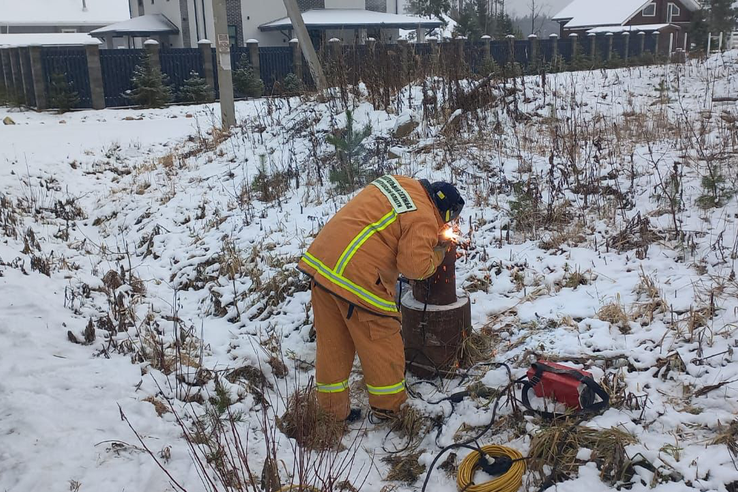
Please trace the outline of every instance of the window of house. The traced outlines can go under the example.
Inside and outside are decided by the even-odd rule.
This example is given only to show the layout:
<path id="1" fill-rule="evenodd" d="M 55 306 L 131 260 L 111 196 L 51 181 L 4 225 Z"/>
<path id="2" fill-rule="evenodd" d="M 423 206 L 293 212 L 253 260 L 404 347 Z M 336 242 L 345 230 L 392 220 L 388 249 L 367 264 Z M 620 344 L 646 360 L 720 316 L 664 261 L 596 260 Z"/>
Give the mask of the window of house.
<path id="1" fill-rule="evenodd" d="M 143 8 L 143 0 L 138 0 L 138 6 L 139 8 Z"/>
<path id="2" fill-rule="evenodd" d="M 669 3 L 670 14 L 669 17 L 671 18 L 675 17 L 679 17 L 681 14 L 681 10 L 679 6 L 673 3 Z"/>
<path id="3" fill-rule="evenodd" d="M 228 34 L 231 46 L 237 46 L 238 42 L 237 44 L 238 29 L 236 25 L 228 25 Z"/>
<path id="4" fill-rule="evenodd" d="M 655 17 L 656 15 L 656 3 L 649 3 L 642 11 L 642 15 L 645 17 Z"/>

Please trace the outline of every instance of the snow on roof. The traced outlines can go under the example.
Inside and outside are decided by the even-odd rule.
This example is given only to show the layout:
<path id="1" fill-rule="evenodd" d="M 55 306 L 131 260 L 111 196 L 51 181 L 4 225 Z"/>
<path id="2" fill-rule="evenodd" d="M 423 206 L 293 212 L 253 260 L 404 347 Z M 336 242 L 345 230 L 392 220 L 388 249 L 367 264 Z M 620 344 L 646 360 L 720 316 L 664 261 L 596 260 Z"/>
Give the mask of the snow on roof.
<path id="1" fill-rule="evenodd" d="M 383 13 L 358 9 L 314 9 L 303 13 L 303 18 L 307 27 L 315 29 L 350 29 L 361 28 L 369 26 L 378 27 L 413 29 L 418 27 L 429 28 L 436 28 L 443 24 L 437 20 L 405 15 Z M 260 30 L 265 31 L 291 29 L 290 18 L 286 17 L 281 19 L 261 25 Z"/>
<path id="2" fill-rule="evenodd" d="M 565 27 L 570 28 L 623 25 L 653 0 L 575 0 L 552 18 L 556 21 L 568 21 Z M 681 0 L 689 10 L 696 10 L 701 7 L 696 0 Z"/>
<path id="3" fill-rule="evenodd" d="M 0 46 L 5 47 L 34 46 L 34 45 L 47 46 L 64 46 L 77 45 L 100 44 L 99 40 L 92 37 L 85 33 L 48 33 L 26 34 L 14 34 L 0 34 Z"/>
<path id="4" fill-rule="evenodd" d="M 130 18 L 128 0 L 85 0 L 86 11 L 83 7 L 83 0 L 0 0 L 0 25 L 25 25 L 29 26 L 50 25 L 58 26 L 69 25 L 103 25 L 121 21 Z"/>
<path id="5" fill-rule="evenodd" d="M 593 28 L 587 31 L 589 33 L 593 33 L 597 34 L 604 33 L 618 33 L 627 32 L 636 33 L 640 31 L 647 32 L 658 31 L 667 27 L 671 26 L 671 24 L 650 24 L 648 25 L 639 25 L 617 26 L 605 26 Z"/>
<path id="6" fill-rule="evenodd" d="M 125 21 L 106 26 L 92 31 L 91 34 L 97 36 L 108 34 L 119 34 L 131 36 L 141 35 L 143 36 L 155 33 L 178 33 L 179 29 L 165 16 L 161 14 L 151 14 L 141 16 Z"/>

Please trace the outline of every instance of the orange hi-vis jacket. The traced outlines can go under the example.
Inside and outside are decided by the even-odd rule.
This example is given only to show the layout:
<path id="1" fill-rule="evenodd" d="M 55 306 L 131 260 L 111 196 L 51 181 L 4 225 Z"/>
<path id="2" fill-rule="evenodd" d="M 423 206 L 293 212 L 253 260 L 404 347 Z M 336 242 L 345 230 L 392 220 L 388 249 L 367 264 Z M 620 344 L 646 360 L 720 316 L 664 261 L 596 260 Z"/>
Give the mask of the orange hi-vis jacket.
<path id="1" fill-rule="evenodd" d="M 298 268 L 311 277 L 317 284 L 350 303 L 381 315 L 399 317 L 395 299 L 396 282 L 400 273 L 409 279 L 418 280 L 431 276 L 442 259 L 434 251 L 443 223 L 437 208 L 421 183 L 415 179 L 398 176 L 384 176 L 374 181 L 351 200 L 325 225 L 299 263 Z"/>

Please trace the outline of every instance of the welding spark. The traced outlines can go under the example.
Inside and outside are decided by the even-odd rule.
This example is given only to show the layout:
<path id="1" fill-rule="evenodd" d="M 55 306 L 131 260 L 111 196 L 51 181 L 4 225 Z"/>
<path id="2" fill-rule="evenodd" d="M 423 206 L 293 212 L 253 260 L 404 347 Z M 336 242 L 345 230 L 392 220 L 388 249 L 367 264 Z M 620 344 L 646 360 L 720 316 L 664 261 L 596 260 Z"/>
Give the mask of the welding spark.
<path id="1" fill-rule="evenodd" d="M 447 228 L 442 231 L 442 236 L 445 240 L 455 242 L 453 243 L 458 243 L 460 238 L 458 234 L 451 228 Z"/>

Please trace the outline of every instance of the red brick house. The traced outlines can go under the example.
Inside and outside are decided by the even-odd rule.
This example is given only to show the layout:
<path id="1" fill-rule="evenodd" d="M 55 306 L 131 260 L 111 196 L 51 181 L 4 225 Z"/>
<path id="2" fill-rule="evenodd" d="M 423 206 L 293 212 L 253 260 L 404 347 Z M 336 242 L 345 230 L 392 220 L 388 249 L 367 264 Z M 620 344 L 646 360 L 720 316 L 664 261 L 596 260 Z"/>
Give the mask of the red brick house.
<path id="1" fill-rule="evenodd" d="M 555 16 L 554 20 L 560 23 L 562 39 L 574 33 L 584 37 L 592 33 L 600 35 L 610 32 L 617 34 L 627 31 L 635 33 L 641 31 L 649 35 L 656 31 L 660 33 L 659 51 L 666 52 L 671 44 L 673 50 L 683 47 L 689 42 L 689 30 L 693 14 L 700 6 L 697 0 L 575 0 Z"/>

